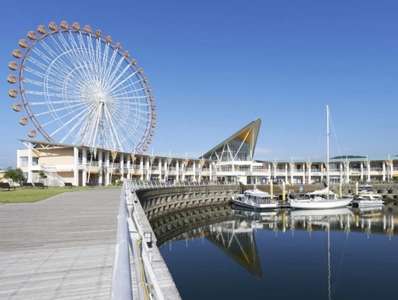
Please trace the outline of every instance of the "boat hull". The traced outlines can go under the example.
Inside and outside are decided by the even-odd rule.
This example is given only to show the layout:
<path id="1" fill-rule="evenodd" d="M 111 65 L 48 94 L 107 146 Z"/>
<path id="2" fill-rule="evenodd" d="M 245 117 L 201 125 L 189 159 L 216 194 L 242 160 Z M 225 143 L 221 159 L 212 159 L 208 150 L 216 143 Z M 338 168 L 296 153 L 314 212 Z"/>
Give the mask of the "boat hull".
<path id="1" fill-rule="evenodd" d="M 355 207 L 361 208 L 368 207 L 376 207 L 383 206 L 384 202 L 384 201 L 379 199 L 376 199 L 372 200 L 355 200 L 352 202 L 352 206 Z"/>
<path id="2" fill-rule="evenodd" d="M 252 210 L 261 210 L 272 209 L 277 208 L 278 203 L 276 201 L 273 203 L 260 204 L 253 201 L 247 200 L 241 200 L 232 198 L 232 203 L 236 205 L 238 207 L 244 208 Z"/>
<path id="3" fill-rule="evenodd" d="M 264 210 L 277 208 L 279 202 L 272 196 L 269 193 L 258 190 L 249 190 L 244 192 L 244 194 L 236 194 L 232 196 L 231 200 L 234 205 L 243 208 L 251 210 Z"/>
<path id="4" fill-rule="evenodd" d="M 329 200 L 325 199 L 321 200 L 314 199 L 296 200 L 291 200 L 290 202 L 290 206 L 291 208 L 302 209 L 327 209 L 343 207 L 348 206 L 352 201 L 351 197 L 346 199 L 337 199 Z"/>

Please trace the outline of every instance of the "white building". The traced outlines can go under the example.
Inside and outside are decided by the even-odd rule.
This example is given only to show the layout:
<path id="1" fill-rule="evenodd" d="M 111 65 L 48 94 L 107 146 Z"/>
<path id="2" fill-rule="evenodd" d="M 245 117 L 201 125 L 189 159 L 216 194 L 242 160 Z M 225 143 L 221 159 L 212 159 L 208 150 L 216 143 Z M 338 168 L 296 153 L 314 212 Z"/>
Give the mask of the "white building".
<path id="1" fill-rule="evenodd" d="M 61 185 L 65 182 L 69 182 L 75 185 L 84 186 L 89 182 L 96 185 L 109 185 L 114 183 L 118 180 L 131 179 L 169 181 L 193 181 L 200 182 L 207 181 L 255 183 L 267 183 L 271 181 L 291 183 L 308 183 L 319 182 L 326 178 L 326 161 L 306 161 L 302 160 L 292 161 L 260 161 L 254 159 L 255 149 L 261 123 L 261 119 L 256 119 L 204 154 L 199 159 L 167 157 L 126 153 L 74 145 L 69 145 L 32 140 L 20 140 L 27 147 L 17 151 L 17 167 L 22 169 L 28 182 L 35 182 L 39 180 L 39 172 L 43 171 L 47 176 L 46 180 L 48 185 Z M 346 183 L 353 181 L 364 182 L 379 181 L 391 181 L 398 176 L 398 156 L 387 158 L 345 157 L 331 159 L 329 164 L 331 181 Z"/>

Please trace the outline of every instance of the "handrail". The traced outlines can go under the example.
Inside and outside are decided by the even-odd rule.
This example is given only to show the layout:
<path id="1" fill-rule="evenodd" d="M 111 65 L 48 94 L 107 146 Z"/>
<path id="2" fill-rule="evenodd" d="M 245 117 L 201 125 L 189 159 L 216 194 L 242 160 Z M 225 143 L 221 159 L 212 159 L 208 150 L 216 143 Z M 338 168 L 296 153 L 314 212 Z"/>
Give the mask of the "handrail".
<path id="1" fill-rule="evenodd" d="M 154 232 L 150 232 L 149 241 L 147 234 L 142 225 L 143 220 L 141 220 L 136 205 L 140 205 L 136 199 L 135 191 L 130 180 L 125 180 L 122 187 L 118 218 L 117 239 L 115 250 L 115 254 L 111 290 L 111 300 L 132 300 L 134 294 L 133 289 L 137 291 L 138 299 L 145 299 L 164 300 L 165 298 L 156 278 L 152 263 L 152 252 L 156 246 L 152 241 L 151 237 Z M 133 263 L 134 269 L 130 269 Z M 132 271 L 135 273 L 132 278 Z M 131 254 L 132 260 L 129 259 Z"/>
<path id="2" fill-rule="evenodd" d="M 126 188 L 127 197 L 126 198 L 127 202 L 132 208 L 129 220 L 131 221 L 130 226 L 135 228 L 137 232 L 134 238 L 132 235 L 133 244 L 132 242 L 132 247 L 135 259 L 139 263 L 135 263 L 136 271 L 138 292 L 141 299 L 151 299 L 164 300 L 165 298 L 156 278 L 152 264 L 152 254 L 153 247 L 156 247 L 152 240 L 153 231 L 149 233 L 149 238 L 147 235 L 148 233 L 144 231 L 141 220 L 135 205 L 140 205 L 138 201 L 132 201 L 132 197 L 136 200 L 138 200 L 134 189 L 131 188 L 131 181 L 125 181 L 124 185 Z"/>
<path id="3" fill-rule="evenodd" d="M 121 299 L 131 300 L 133 299 L 131 279 L 130 260 L 130 254 L 129 250 L 131 241 L 128 232 L 128 225 L 126 215 L 127 211 L 126 207 L 125 194 L 125 189 L 123 186 L 121 193 L 121 199 L 119 207 L 117 231 L 117 240 L 115 248 L 115 254 L 113 271 L 111 291 L 111 299 L 117 300 Z"/>
<path id="4" fill-rule="evenodd" d="M 185 181 L 172 183 L 159 181 L 153 181 L 147 180 L 149 181 L 135 180 L 131 181 L 129 180 L 125 180 L 125 183 L 130 186 L 132 190 L 148 189 L 165 188 L 182 187 L 203 186 L 213 186 L 236 185 L 238 184 L 233 182 L 229 183 L 224 183 L 202 182 L 193 182 Z"/>

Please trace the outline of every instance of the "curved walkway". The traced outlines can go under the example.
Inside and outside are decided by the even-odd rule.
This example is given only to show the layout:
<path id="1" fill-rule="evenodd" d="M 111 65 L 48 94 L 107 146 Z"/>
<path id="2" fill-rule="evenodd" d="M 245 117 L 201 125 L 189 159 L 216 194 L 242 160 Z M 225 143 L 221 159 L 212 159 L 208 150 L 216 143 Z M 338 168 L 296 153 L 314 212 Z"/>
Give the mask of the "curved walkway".
<path id="1" fill-rule="evenodd" d="M 22 204 L 10 204 L 0 205 L 0 299 L 109 299 L 112 277 L 117 224 L 117 218 L 120 201 L 120 188 L 109 188 L 65 193 L 36 203 Z"/>

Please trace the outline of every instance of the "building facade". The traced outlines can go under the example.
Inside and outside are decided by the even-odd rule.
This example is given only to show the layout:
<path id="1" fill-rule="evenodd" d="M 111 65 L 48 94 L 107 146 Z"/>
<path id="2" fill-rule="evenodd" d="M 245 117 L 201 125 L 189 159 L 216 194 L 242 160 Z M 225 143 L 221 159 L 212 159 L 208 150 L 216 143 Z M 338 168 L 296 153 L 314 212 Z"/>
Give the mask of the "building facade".
<path id="1" fill-rule="evenodd" d="M 256 119 L 197 159 L 169 157 L 117 152 L 104 149 L 90 148 L 83 146 L 70 145 L 30 140 L 20 140 L 26 147 L 17 151 L 17 167 L 22 169 L 28 182 L 46 181 L 48 185 L 57 186 L 69 182 L 77 186 L 83 186 L 89 184 L 104 186 L 115 184 L 125 179 L 152 180 L 172 183 L 176 181 L 234 183 L 240 182 L 250 184 L 268 183 L 272 181 L 276 183 L 282 182 L 296 184 L 308 184 L 325 180 L 327 167 L 329 168 L 330 181 L 334 183 L 365 182 L 386 182 L 398 179 L 398 156 L 382 158 L 354 157 L 332 158 L 327 166 L 325 160 L 311 161 L 285 161 L 281 160 L 267 161 L 254 159 L 256 143 L 261 123 L 261 119 Z M 45 180 L 41 174 L 45 174 Z"/>

